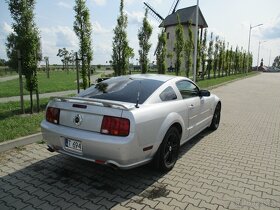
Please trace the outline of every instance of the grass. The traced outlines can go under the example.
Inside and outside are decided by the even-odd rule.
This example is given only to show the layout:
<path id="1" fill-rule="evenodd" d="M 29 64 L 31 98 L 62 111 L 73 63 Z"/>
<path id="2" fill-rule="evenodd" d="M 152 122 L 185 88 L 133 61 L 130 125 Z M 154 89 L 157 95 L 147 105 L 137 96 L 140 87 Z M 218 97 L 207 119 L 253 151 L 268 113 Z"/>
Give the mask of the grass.
<path id="1" fill-rule="evenodd" d="M 247 77 L 246 76 L 246 74 L 235 74 L 237 75 L 225 76 L 227 77 L 214 78 L 207 80 L 201 80 L 197 82 L 198 86 L 201 88 L 207 89 L 208 88 L 231 81 L 241 78 Z M 257 74 L 257 72 L 249 72 L 247 76 L 252 76 Z"/>
<path id="2" fill-rule="evenodd" d="M 0 103 L 0 142 L 1 142 L 32 134 L 37 133 L 40 131 L 40 122 L 44 119 L 44 115 L 45 111 L 42 111 L 38 113 L 32 114 L 20 114 L 20 103 L 18 102 L 9 102 L 7 103 Z M 48 99 L 41 99 L 40 104 L 41 110 L 45 110 L 46 104 L 47 106 Z M 29 107 L 29 101 L 25 101 L 25 107 Z M 31 112 L 27 108 L 26 112 Z"/>
<path id="3" fill-rule="evenodd" d="M 41 112 L 32 115 L 28 114 L 23 114 L 25 115 L 20 114 L 20 103 L 16 102 L 0 103 L 0 142 L 2 142 L 24 136 L 29 135 L 36 133 L 40 131 L 40 123 L 44 118 L 45 112 L 45 108 L 48 102 L 48 99 L 41 99 L 40 102 Z M 246 74 L 236 74 L 238 75 L 233 75 L 226 77 L 217 78 L 208 80 L 198 81 L 198 85 L 203 89 L 207 89 L 210 87 L 215 86 L 227 82 L 246 77 Z M 247 76 L 252 76 L 256 74 L 256 72 L 250 72 Z M 29 101 L 25 101 L 25 107 L 29 107 Z M 26 113 L 31 112 L 27 108 Z"/>
<path id="4" fill-rule="evenodd" d="M 60 91 L 72 90 L 76 88 L 76 72 L 72 71 L 69 71 L 69 73 L 60 71 L 55 71 L 50 73 L 50 77 L 49 80 L 46 76 L 46 73 L 42 72 L 38 73 L 39 93 L 46 93 Z M 17 79 L 16 79 L 0 83 L 0 98 L 3 97 L 19 96 L 19 80 Z M 24 88 L 24 95 L 28 95 L 29 93 Z"/>

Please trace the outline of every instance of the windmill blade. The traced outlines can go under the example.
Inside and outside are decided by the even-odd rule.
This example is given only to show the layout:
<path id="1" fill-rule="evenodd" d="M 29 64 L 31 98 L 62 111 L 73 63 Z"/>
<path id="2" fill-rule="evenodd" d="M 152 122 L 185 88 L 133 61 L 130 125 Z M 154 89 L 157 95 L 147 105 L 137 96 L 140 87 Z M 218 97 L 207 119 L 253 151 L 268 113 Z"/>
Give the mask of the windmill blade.
<path id="1" fill-rule="evenodd" d="M 172 5 L 168 14 L 171 14 L 175 13 L 177 7 L 180 1 L 181 0 L 174 0 L 174 1 Z M 171 12 L 172 10 L 172 13 Z"/>
<path id="2" fill-rule="evenodd" d="M 156 10 L 152 8 L 148 3 L 144 2 L 144 5 L 150 10 L 148 10 L 151 15 L 159 22 L 161 22 L 165 19 L 160 15 L 159 14 L 159 13 L 155 11 Z"/>

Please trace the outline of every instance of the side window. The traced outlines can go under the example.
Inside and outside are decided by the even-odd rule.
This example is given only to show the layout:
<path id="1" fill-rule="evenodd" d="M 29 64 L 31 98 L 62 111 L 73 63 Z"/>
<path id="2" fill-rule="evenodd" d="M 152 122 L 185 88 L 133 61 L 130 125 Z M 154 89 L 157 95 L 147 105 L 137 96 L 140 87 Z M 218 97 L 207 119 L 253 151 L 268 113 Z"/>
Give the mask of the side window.
<path id="1" fill-rule="evenodd" d="M 160 95 L 160 99 L 163 101 L 169 101 L 177 99 L 177 96 L 175 92 L 172 87 L 170 87 L 170 86 L 166 88 Z"/>
<path id="2" fill-rule="evenodd" d="M 196 87 L 192 82 L 188 81 L 183 80 L 185 81 L 180 81 L 176 83 L 176 85 L 181 94 L 183 99 L 188 98 L 199 96 L 199 91 L 197 87 Z"/>

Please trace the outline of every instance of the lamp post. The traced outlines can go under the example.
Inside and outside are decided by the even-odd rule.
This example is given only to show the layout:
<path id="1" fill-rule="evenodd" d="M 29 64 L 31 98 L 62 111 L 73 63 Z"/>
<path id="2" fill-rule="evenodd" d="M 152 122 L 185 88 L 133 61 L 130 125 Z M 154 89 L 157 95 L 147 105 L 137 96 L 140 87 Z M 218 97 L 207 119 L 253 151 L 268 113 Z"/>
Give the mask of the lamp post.
<path id="1" fill-rule="evenodd" d="M 267 41 L 259 41 L 258 51 L 257 64 L 257 72 L 258 70 L 259 65 L 259 61 L 260 47 L 261 43 L 265 43 Z"/>
<path id="2" fill-rule="evenodd" d="M 196 82 L 196 72 L 197 68 L 196 70 L 197 64 L 197 47 L 198 31 L 198 21 L 199 5 L 199 0 L 197 0 L 196 14 L 196 18 L 195 33 L 195 39 L 194 43 L 195 41 L 194 57 L 194 61 L 193 76 L 193 81 Z"/>
<path id="3" fill-rule="evenodd" d="M 252 29 L 260 26 L 264 24 L 260 24 L 253 26 L 252 27 L 250 23 L 249 37 L 248 48 L 248 57 L 250 53 L 250 46 L 251 32 Z M 246 74 L 248 74 L 249 64 L 249 60 L 251 59 L 248 59 L 247 68 Z"/>

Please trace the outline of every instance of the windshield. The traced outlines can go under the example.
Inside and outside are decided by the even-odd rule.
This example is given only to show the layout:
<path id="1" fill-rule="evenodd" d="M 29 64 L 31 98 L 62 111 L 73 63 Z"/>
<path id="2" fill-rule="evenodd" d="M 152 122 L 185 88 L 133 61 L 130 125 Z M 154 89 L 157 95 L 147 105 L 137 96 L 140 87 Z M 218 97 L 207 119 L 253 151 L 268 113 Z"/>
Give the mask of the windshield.
<path id="1" fill-rule="evenodd" d="M 139 92 L 139 99 L 138 103 L 143 104 L 147 99 L 159 86 L 164 83 L 161 81 L 149 79 L 141 79 L 126 77 L 116 77 L 101 82 L 92 87 L 89 88 L 81 93 L 79 96 L 84 97 L 100 99 L 120 101 L 124 102 L 135 103 L 137 102 L 138 94 Z"/>

